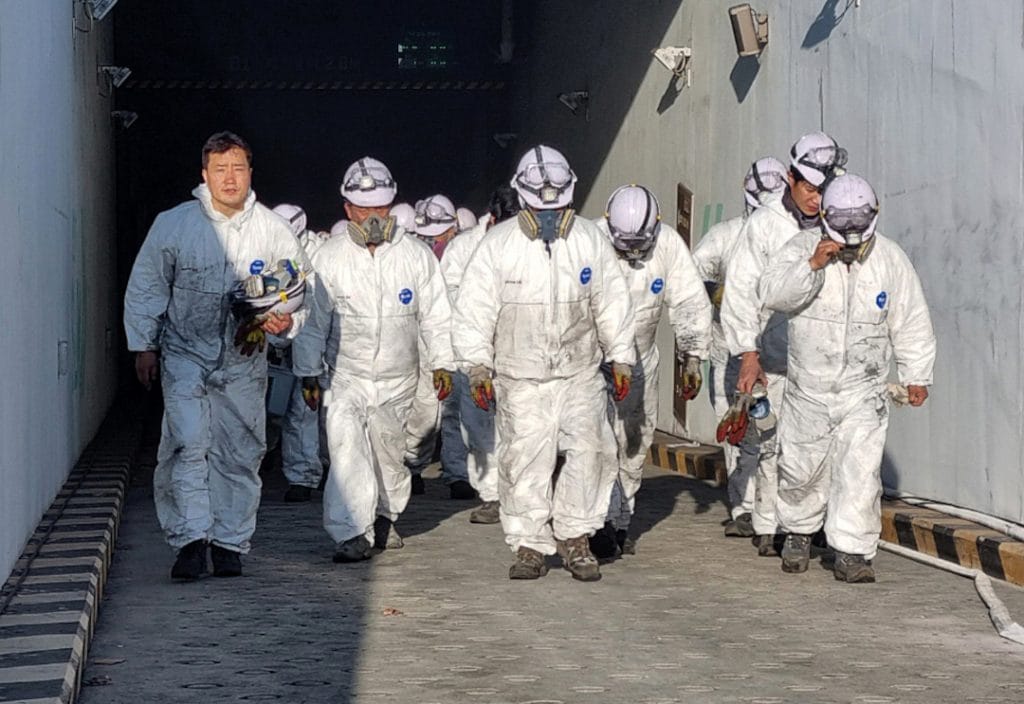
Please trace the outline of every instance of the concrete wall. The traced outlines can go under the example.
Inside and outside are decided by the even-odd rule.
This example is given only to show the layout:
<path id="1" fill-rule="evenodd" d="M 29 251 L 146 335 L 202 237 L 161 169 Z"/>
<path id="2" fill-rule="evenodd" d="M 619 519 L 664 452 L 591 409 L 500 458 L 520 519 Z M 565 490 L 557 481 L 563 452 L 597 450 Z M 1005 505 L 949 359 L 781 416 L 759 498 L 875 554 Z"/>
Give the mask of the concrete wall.
<path id="1" fill-rule="evenodd" d="M 675 187 L 682 180 L 696 193 L 695 229 L 698 234 L 718 220 L 740 213 L 740 178 L 753 158 L 771 153 L 783 158 L 798 135 L 823 127 L 850 150 L 850 168 L 871 180 L 882 200 L 881 230 L 901 243 L 917 266 L 932 309 L 940 350 L 932 396 L 925 409 L 894 411 L 886 456 L 885 481 L 891 487 L 1024 522 L 1024 408 L 1020 351 L 1024 340 L 1020 275 L 1024 235 L 1024 10 L 1017 0 L 912 0 L 885 2 L 755 0 L 754 7 L 770 16 L 770 43 L 760 59 L 737 60 L 727 13 L 731 2 L 590 0 L 533 3 L 529 25 L 519 24 L 517 41 L 528 39 L 531 48 L 523 65 L 517 124 L 523 146 L 539 138 L 564 147 L 581 177 L 578 202 L 585 215 L 598 215 L 611 189 L 626 181 L 639 181 L 656 189 L 666 210 L 674 209 Z M 652 47 L 669 44 L 693 47 L 692 86 L 680 88 L 648 54 Z M 561 91 L 589 89 L 590 117 L 572 115 L 554 99 Z M 706 397 L 692 411 L 689 433 L 707 441 L 714 423 Z M 673 430 L 669 372 L 662 388 L 662 424 Z"/>
<path id="2" fill-rule="evenodd" d="M 113 215 L 113 137 L 109 115 L 111 100 L 97 78 L 96 64 L 110 62 L 113 41 L 109 21 L 93 24 L 80 11 L 75 30 L 73 0 L 35 0 L 0 3 L 0 223 L 4 266 L 0 281 L 0 357 L 4 382 L 0 400 L 0 576 L 5 578 L 45 508 L 49 505 L 78 456 L 97 429 L 116 391 L 114 367 L 118 323 Z"/>

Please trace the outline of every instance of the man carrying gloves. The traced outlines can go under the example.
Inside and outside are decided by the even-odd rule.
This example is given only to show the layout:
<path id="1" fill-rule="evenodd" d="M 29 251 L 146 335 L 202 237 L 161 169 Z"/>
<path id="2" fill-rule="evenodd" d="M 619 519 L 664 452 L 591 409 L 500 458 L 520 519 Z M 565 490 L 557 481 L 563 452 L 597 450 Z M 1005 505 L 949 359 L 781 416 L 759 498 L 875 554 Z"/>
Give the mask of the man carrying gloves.
<path id="1" fill-rule="evenodd" d="M 293 372 L 302 378 L 307 401 L 313 408 L 321 401 L 318 380 L 326 361 L 329 383 L 323 394 L 331 468 L 324 491 L 324 527 L 336 543 L 335 562 L 351 562 L 370 558 L 372 548 L 401 548 L 403 542 L 393 525 L 405 508 L 410 494 L 410 476 L 403 464 L 405 426 L 419 378 L 418 342 L 421 337 L 439 399 L 451 393 L 453 364 L 450 339 L 451 311 L 436 258 L 397 225 L 389 210 L 398 189 L 386 165 L 367 156 L 348 167 L 341 188 L 349 224 L 346 233 L 332 238 L 314 254 L 313 263 L 322 273 L 313 291 L 309 321 L 293 344 Z"/>
<path id="2" fill-rule="evenodd" d="M 628 396 L 635 357 L 635 328 L 628 290 L 610 243 L 593 224 L 575 216 L 571 206 L 576 178 L 563 155 L 549 146 L 535 146 L 521 158 L 512 184 L 524 206 L 517 217 L 494 226 L 481 242 L 466 267 L 459 290 L 452 339 L 458 358 L 468 373 L 471 394 L 478 405 L 486 409 L 496 404 L 501 442 L 499 458 L 500 517 L 507 541 L 517 558 L 509 573 L 511 579 L 537 579 L 546 573 L 545 556 L 559 551 L 573 578 L 588 581 L 600 579 L 600 570 L 588 546 L 588 537 L 603 526 L 615 469 L 614 449 L 606 432 L 606 386 L 599 367 L 603 358 L 611 362 L 617 401 Z M 567 455 L 559 479 L 551 489 L 558 452 Z"/>
<path id="3" fill-rule="evenodd" d="M 836 176 L 825 188 L 821 201 L 821 230 L 800 233 L 776 254 L 760 281 L 760 293 L 766 307 L 787 314 L 789 331 L 788 378 L 778 432 L 780 446 L 778 518 L 788 535 L 782 553 L 782 571 L 802 573 L 808 569 L 811 535 L 824 526 L 829 545 L 836 550 L 835 579 L 850 582 L 874 582 L 873 560 L 880 532 L 881 463 L 889 417 L 888 377 L 893 360 L 912 406 L 921 406 L 927 397 L 937 348 L 927 306 L 915 268 L 898 245 L 875 231 L 879 209 L 877 197 L 869 184 L 857 175 Z"/>
<path id="4" fill-rule="evenodd" d="M 265 450 L 266 334 L 281 335 L 294 333 L 291 314 L 236 321 L 229 311 L 240 282 L 256 278 L 279 262 L 306 262 L 302 249 L 284 221 L 258 202 L 251 188 L 251 149 L 245 141 L 228 131 L 211 135 L 202 149 L 203 183 L 193 191 L 194 199 L 158 215 L 138 254 L 126 290 L 124 320 L 129 350 L 136 352 L 136 374 L 146 389 L 160 377 L 165 407 L 154 485 L 157 514 L 168 543 L 179 551 L 171 575 L 173 579 L 194 580 L 206 572 L 206 551 L 209 543 L 215 576 L 225 577 L 241 575 L 240 555 L 248 552 L 255 527 L 261 484 L 258 472 Z"/>

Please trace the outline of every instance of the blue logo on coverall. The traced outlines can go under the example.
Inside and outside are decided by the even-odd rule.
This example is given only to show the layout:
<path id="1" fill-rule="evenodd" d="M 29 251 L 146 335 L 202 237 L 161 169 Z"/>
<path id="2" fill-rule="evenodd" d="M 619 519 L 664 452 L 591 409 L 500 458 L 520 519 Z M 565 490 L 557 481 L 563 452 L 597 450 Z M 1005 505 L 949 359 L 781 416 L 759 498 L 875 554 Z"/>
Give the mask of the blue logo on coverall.
<path id="1" fill-rule="evenodd" d="M 406 288 L 401 290 L 398 295 L 400 302 L 404 305 L 408 305 L 412 302 L 413 298 L 413 293 L 410 289 Z"/>
<path id="2" fill-rule="evenodd" d="M 884 309 L 887 302 L 887 293 L 883 291 L 879 293 L 876 299 L 876 304 L 879 309 Z"/>
<path id="3" fill-rule="evenodd" d="M 256 259 L 251 262 L 249 269 L 251 275 L 259 275 L 264 270 L 265 262 L 260 259 Z"/>
<path id="4" fill-rule="evenodd" d="M 584 285 L 588 284 L 591 279 L 592 271 L 590 267 L 584 267 L 580 273 L 580 282 Z"/>
<path id="5" fill-rule="evenodd" d="M 658 294 L 662 291 L 664 286 L 664 282 L 662 278 L 657 278 L 652 282 L 650 290 L 654 294 Z"/>

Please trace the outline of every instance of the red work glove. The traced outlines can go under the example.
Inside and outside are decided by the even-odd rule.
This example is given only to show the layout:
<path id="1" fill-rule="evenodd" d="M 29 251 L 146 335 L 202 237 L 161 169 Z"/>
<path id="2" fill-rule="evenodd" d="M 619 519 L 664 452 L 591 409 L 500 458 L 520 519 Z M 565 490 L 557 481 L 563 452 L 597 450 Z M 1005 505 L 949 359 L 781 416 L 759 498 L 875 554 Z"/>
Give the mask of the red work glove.
<path id="1" fill-rule="evenodd" d="M 622 402 L 628 395 L 631 388 L 632 370 L 632 366 L 623 363 L 613 362 L 612 365 L 613 387 L 613 397 L 616 402 Z"/>

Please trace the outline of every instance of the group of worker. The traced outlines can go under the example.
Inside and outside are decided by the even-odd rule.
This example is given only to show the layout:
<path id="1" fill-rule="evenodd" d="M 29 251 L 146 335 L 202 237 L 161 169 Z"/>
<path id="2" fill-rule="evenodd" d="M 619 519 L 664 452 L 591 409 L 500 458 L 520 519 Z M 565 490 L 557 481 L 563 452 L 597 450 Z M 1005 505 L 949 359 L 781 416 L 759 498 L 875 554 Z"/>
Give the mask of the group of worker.
<path id="1" fill-rule="evenodd" d="M 876 232 L 879 201 L 867 181 L 842 171 L 846 153 L 825 133 L 805 135 L 792 147 L 789 167 L 770 157 L 755 161 L 744 183 L 747 214 L 711 229 L 692 255 L 681 236 L 662 220 L 658 199 L 645 186 L 624 185 L 611 195 L 604 216 L 590 222 L 572 210 L 576 177 L 564 155 L 545 144 L 528 149 L 478 222 L 440 193 L 411 205 L 396 203 L 398 187 L 387 165 L 367 156 L 349 165 L 340 188 L 346 217 L 324 234 L 310 231 L 300 206 L 263 207 L 251 189 L 252 151 L 242 138 L 227 131 L 212 136 L 202 148 L 202 181 L 193 199 L 157 217 L 137 257 L 125 296 L 125 326 L 140 383 L 162 382 L 165 408 L 154 488 L 158 519 L 177 556 L 170 576 L 187 582 L 206 574 L 208 553 L 216 576 L 238 576 L 255 527 L 265 442 L 266 343 L 286 349 L 297 384 L 282 424 L 282 465 L 290 485 L 285 500 L 305 502 L 322 482 L 324 527 L 335 543 L 334 562 L 355 562 L 403 545 L 398 523 L 441 434 L 442 468 L 453 499 L 481 498 L 469 520 L 500 525 L 515 558 L 508 577 L 533 580 L 547 573 L 551 554 L 579 581 L 600 580 L 600 564 L 637 550 L 630 522 L 657 419 L 659 351 L 654 338 L 664 310 L 673 331 L 685 398 L 695 399 L 702 385 L 702 361 L 711 359 L 712 396 L 727 449 L 731 518 L 725 534 L 752 537 L 761 555 L 781 555 L 783 571 L 806 571 L 813 537 L 820 529 L 835 552 L 836 579 L 871 582 L 879 529 L 880 469 L 891 395 L 918 407 L 930 386 L 936 344 L 919 280 L 900 246 Z M 899 384 L 888 383 L 894 357 Z"/>

